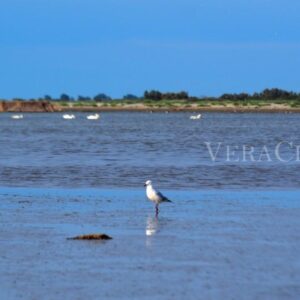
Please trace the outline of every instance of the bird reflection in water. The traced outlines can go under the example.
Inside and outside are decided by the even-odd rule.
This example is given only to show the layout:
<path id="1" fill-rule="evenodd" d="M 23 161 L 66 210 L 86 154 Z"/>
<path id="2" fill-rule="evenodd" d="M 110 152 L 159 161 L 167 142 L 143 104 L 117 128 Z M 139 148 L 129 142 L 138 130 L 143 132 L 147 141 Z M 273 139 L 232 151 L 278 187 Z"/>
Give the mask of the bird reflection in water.
<path id="1" fill-rule="evenodd" d="M 157 216 L 153 217 L 150 217 L 150 215 L 147 219 L 146 228 L 146 236 L 152 236 L 156 234 L 159 229 L 159 220 Z"/>
<path id="2" fill-rule="evenodd" d="M 163 231 L 167 228 L 165 227 L 169 227 L 171 220 L 166 218 L 158 218 L 158 216 L 148 216 L 147 220 L 146 221 L 146 228 L 145 232 L 146 238 L 146 247 L 153 246 L 152 244 L 156 239 L 153 237 L 157 234 Z"/>

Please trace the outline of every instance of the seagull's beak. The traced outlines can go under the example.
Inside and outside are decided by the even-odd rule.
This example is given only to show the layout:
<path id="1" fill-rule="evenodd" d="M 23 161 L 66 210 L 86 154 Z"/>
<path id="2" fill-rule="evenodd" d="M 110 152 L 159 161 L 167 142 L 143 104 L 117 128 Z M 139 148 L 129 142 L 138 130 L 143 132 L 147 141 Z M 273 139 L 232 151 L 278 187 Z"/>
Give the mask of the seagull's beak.
<path id="1" fill-rule="evenodd" d="M 145 187 L 148 185 L 144 184 L 144 188 Z"/>

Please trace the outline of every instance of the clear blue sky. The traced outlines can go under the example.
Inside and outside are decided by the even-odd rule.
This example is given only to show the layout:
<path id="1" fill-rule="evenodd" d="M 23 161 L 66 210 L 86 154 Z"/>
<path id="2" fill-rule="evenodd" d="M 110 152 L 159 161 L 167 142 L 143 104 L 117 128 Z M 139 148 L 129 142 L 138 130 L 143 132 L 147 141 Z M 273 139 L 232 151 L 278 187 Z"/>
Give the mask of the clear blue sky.
<path id="1" fill-rule="evenodd" d="M 28 97 L 37 97 L 47 94 L 57 96 L 64 92 L 73 96 L 84 95 L 92 96 L 100 92 L 104 92 L 114 97 L 119 97 L 127 93 L 142 94 L 145 89 L 158 89 L 164 91 L 188 90 L 192 95 L 218 95 L 224 92 L 248 92 L 259 91 L 266 87 L 277 87 L 300 92 L 300 23 L 299 18 L 300 0 L 126 0 L 1 0 L 0 21 L 0 98 Z"/>

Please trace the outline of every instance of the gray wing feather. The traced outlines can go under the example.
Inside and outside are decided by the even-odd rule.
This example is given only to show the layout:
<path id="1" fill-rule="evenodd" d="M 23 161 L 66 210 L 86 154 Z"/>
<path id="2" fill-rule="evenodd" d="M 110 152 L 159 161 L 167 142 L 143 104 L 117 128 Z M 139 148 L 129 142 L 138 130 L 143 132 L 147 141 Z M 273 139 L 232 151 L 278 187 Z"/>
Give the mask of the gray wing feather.
<path id="1" fill-rule="evenodd" d="M 160 192 L 158 190 L 157 195 L 163 200 L 161 201 L 170 202 L 172 201 L 170 200 L 166 197 Z"/>

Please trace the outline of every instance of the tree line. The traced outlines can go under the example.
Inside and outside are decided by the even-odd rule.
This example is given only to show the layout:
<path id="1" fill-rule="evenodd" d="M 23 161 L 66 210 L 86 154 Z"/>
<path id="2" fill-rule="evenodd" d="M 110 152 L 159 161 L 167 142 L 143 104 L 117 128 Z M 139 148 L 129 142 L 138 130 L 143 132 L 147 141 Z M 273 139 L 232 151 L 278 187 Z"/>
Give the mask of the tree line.
<path id="1" fill-rule="evenodd" d="M 231 100 L 249 100 L 253 99 L 262 100 L 274 100 L 279 99 L 286 100 L 299 99 L 300 101 L 300 93 L 297 93 L 292 91 L 288 91 L 281 89 L 276 88 L 272 88 L 270 89 L 265 89 L 261 92 L 258 93 L 256 92 L 252 94 L 244 93 L 237 93 L 229 94 L 229 93 L 221 95 L 218 99 Z"/>
<path id="2" fill-rule="evenodd" d="M 72 97 L 67 94 L 64 93 L 60 95 L 60 97 L 55 99 L 48 95 L 44 96 L 44 99 L 50 101 L 60 101 L 64 102 L 77 101 L 94 101 L 99 102 L 107 100 L 112 100 L 112 98 L 106 94 L 104 93 L 100 93 L 94 96 L 95 97 L 85 96 L 80 95 L 76 98 Z"/>
<path id="3" fill-rule="evenodd" d="M 134 100 L 138 99 L 145 100 L 179 100 L 230 100 L 234 101 L 239 100 L 274 100 L 278 99 L 287 100 L 293 100 L 297 99 L 300 100 L 300 93 L 298 93 L 277 88 L 267 88 L 260 92 L 255 92 L 251 94 L 243 92 L 241 93 L 225 93 L 217 97 L 203 97 L 189 96 L 189 93 L 185 91 L 175 92 L 162 92 L 158 90 L 146 90 L 142 96 L 137 96 L 133 94 L 127 94 L 123 96 L 122 100 Z M 99 101 L 99 102 L 112 99 L 111 97 L 103 93 L 100 93 L 93 97 L 78 96 L 77 101 Z M 77 100 L 63 93 L 57 101 L 76 101 Z M 45 96 L 45 100 L 51 100 L 50 96 Z"/>
<path id="4" fill-rule="evenodd" d="M 122 100 L 154 100 L 158 101 L 163 100 L 188 100 L 192 101 L 201 100 L 229 100 L 233 101 L 248 100 L 280 100 L 278 99 L 287 100 L 300 100 L 300 93 L 298 93 L 277 88 L 273 88 L 269 89 L 267 88 L 260 92 L 255 92 L 251 94 L 243 92 L 241 93 L 225 93 L 217 97 L 203 97 L 189 96 L 189 93 L 185 91 L 175 92 L 162 92 L 158 90 L 146 90 L 142 96 L 137 96 L 133 94 L 127 94 L 123 96 Z M 37 99 L 27 99 L 29 100 L 38 101 L 36 100 L 59 101 L 63 102 L 78 101 L 82 102 L 87 101 L 92 101 L 99 102 L 112 100 L 112 97 L 104 93 L 100 93 L 92 97 L 79 95 L 77 98 L 75 98 L 63 92 L 58 98 L 54 98 L 49 95 L 46 95 Z M 25 101 L 25 99 L 12 99 L 15 100 Z"/>
<path id="5" fill-rule="evenodd" d="M 287 100 L 291 100 L 296 99 L 300 100 L 300 93 L 298 93 L 277 88 L 273 88 L 269 89 L 268 88 L 260 92 L 256 92 L 252 94 L 246 93 L 245 92 L 241 93 L 225 93 L 218 97 L 200 97 L 190 96 L 187 92 L 183 91 L 178 93 L 163 93 L 159 91 L 155 90 L 149 91 L 145 91 L 143 99 L 159 100 L 166 99 L 166 100 L 181 99 L 186 100 L 184 99 L 195 100 L 234 100 L 232 101 L 239 100 L 274 100 L 278 99 Z"/>

